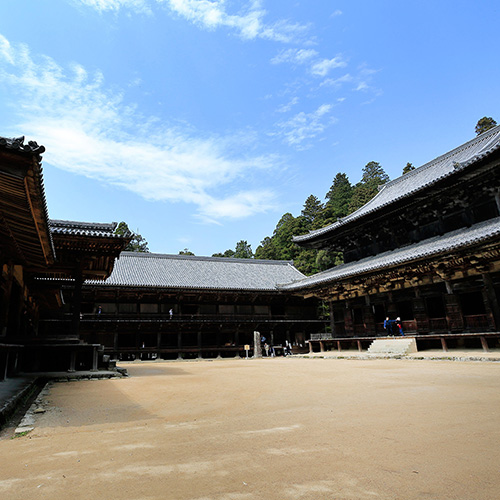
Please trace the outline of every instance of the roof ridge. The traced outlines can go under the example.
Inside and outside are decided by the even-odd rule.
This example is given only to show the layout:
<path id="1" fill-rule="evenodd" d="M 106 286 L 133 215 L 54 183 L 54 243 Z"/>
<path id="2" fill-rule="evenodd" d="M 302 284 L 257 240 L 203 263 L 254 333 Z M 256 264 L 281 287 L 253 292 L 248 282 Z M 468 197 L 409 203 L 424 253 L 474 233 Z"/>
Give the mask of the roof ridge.
<path id="1" fill-rule="evenodd" d="M 192 260 L 222 262 L 228 263 L 267 264 L 293 265 L 293 261 L 289 260 L 277 260 L 259 259 L 245 258 L 223 257 L 202 256 L 175 254 L 171 254 L 148 252 L 142 252 L 124 251 L 119 255 L 126 257 L 149 258 L 171 259 L 188 260 Z"/>
<path id="2" fill-rule="evenodd" d="M 357 210 L 325 227 L 310 231 L 303 235 L 293 236 L 293 241 L 298 242 L 306 241 L 317 236 L 330 232 L 343 225 L 349 223 L 403 198 L 410 196 L 442 179 L 451 175 L 458 170 L 477 161 L 493 151 L 500 148 L 500 124 L 438 157 L 430 161 L 410 172 L 402 175 L 382 185 L 381 188 L 375 196 L 365 204 Z M 394 197 L 388 202 L 383 201 L 386 193 L 391 193 L 390 189 L 396 189 L 400 183 L 403 187 L 413 177 L 422 177 L 422 172 L 445 165 L 450 166 L 449 160 L 467 150 L 484 142 L 487 142 L 481 149 L 471 156 L 459 162 L 453 162 L 454 169 L 443 173 L 438 172 L 434 178 L 420 184 L 417 182 L 416 187 Z"/>

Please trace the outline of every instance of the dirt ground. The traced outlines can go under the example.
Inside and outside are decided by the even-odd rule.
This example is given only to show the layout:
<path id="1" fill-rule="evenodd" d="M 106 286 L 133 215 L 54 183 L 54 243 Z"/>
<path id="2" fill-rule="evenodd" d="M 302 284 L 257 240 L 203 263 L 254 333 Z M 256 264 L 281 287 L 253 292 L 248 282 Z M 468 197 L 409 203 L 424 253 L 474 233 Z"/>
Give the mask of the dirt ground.
<path id="1" fill-rule="evenodd" d="M 188 500 L 330 499 L 433 499 L 493 500 L 500 497 L 500 363 L 470 362 L 387 360 L 272 359 L 134 363 L 124 365 L 132 376 L 126 379 L 54 383 L 48 392 L 46 412 L 37 416 L 35 430 L 23 437 L 0 440 L 0 498 L 4 500 L 65 499 Z"/>

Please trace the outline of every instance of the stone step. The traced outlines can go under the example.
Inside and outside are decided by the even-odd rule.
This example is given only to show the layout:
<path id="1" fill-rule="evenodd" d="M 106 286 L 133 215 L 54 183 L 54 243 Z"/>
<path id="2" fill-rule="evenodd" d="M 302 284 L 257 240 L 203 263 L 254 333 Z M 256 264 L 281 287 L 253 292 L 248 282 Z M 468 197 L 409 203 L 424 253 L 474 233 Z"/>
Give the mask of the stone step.
<path id="1" fill-rule="evenodd" d="M 368 354 L 386 354 L 405 355 L 411 353 L 417 352 L 416 340 L 412 338 L 399 337 L 401 338 L 382 338 L 374 340 L 368 349 Z"/>

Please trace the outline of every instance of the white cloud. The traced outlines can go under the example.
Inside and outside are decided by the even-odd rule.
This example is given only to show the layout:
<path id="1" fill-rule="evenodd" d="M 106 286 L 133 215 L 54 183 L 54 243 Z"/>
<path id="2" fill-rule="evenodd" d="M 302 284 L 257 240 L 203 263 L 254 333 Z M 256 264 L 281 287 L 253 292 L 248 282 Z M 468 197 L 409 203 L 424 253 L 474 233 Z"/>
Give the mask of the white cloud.
<path id="1" fill-rule="evenodd" d="M 342 60 L 341 56 L 337 56 L 331 59 L 323 59 L 314 63 L 311 67 L 311 71 L 313 75 L 320 76 L 325 76 L 333 69 L 346 66 L 346 62 Z"/>
<path id="2" fill-rule="evenodd" d="M 308 62 L 317 55 L 317 51 L 313 49 L 289 49 L 280 51 L 278 55 L 274 57 L 270 62 L 274 64 L 279 64 L 288 62 L 294 64 L 304 64 Z"/>
<path id="3" fill-rule="evenodd" d="M 212 29 L 224 27 L 236 30 L 243 39 L 251 39 L 260 38 L 283 42 L 290 42 L 306 31 L 307 27 L 297 23 L 292 24 L 285 20 L 280 20 L 272 24 L 268 24 L 263 21 L 267 11 L 262 9 L 260 0 L 251 1 L 247 10 L 231 14 L 226 9 L 226 2 L 222 0 L 156 0 L 165 2 L 172 11 L 203 28 Z"/>
<path id="4" fill-rule="evenodd" d="M 328 78 L 321 82 L 320 86 L 322 87 L 324 86 L 339 87 L 346 83 L 349 83 L 353 81 L 353 77 L 348 73 L 338 78 Z"/>
<path id="5" fill-rule="evenodd" d="M 95 9 L 101 12 L 108 11 L 117 11 L 121 9 L 126 8 L 135 11 L 139 13 L 144 13 L 148 14 L 152 12 L 148 4 L 148 0 L 72 0 L 81 3 L 87 6 Z"/>
<path id="6" fill-rule="evenodd" d="M 277 109 L 277 112 L 281 113 L 285 113 L 290 111 L 294 106 L 298 104 L 299 100 L 299 98 L 297 97 L 293 97 L 289 102 L 283 105 Z"/>
<path id="7" fill-rule="evenodd" d="M 281 137 L 285 143 L 298 149 L 306 149 L 310 146 L 308 141 L 312 140 L 323 133 L 327 127 L 337 120 L 333 117 L 329 116 L 333 107 L 331 104 L 323 104 L 314 111 L 310 113 L 300 112 L 288 120 L 277 123 L 278 132 L 271 134 Z"/>
<path id="8" fill-rule="evenodd" d="M 249 6 L 244 10 L 234 13 L 228 13 L 225 0 L 74 0 L 101 12 L 108 11 L 117 11 L 121 9 L 128 9 L 140 13 L 152 13 L 152 5 L 159 4 L 164 4 L 173 12 L 202 28 L 212 30 L 224 27 L 236 31 L 241 38 L 250 40 L 259 38 L 282 42 L 290 42 L 299 38 L 309 27 L 296 23 L 291 23 L 286 20 L 279 20 L 273 23 L 263 22 L 267 12 L 262 8 L 260 0 L 249 1 Z"/>
<path id="9" fill-rule="evenodd" d="M 199 214 L 213 218 L 238 218 L 265 211 L 272 205 L 273 193 L 268 189 L 254 189 L 238 190 L 238 181 L 251 175 L 256 169 L 269 170 L 276 166 L 277 159 L 270 157 L 242 157 L 236 144 L 242 139 L 236 135 L 229 137 L 210 135 L 199 137 L 178 127 L 164 126 L 154 117 L 143 117 L 136 108 L 123 102 L 122 96 L 106 90 L 103 76 L 99 73 L 90 76 L 82 66 L 74 65 L 68 73 L 47 57 L 34 60 L 25 46 L 14 47 L 0 34 L 0 85 L 14 96 L 10 101 L 23 103 L 15 109 L 19 114 L 18 131 L 45 146 L 44 162 L 65 170 L 129 190 L 146 199 L 191 203 L 197 205 Z M 230 189 L 236 193 L 229 195 L 220 194 L 223 189 Z"/>

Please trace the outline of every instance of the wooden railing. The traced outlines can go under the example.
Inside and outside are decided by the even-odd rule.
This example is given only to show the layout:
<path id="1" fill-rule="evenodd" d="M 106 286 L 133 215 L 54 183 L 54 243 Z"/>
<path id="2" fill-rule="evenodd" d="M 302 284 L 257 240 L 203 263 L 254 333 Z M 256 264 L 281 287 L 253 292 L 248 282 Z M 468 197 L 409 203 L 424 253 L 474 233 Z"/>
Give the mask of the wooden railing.
<path id="1" fill-rule="evenodd" d="M 476 331 L 487 330 L 489 329 L 489 325 L 488 318 L 486 314 L 479 315 L 469 315 L 463 316 L 464 320 L 464 328 L 468 330 Z"/>

